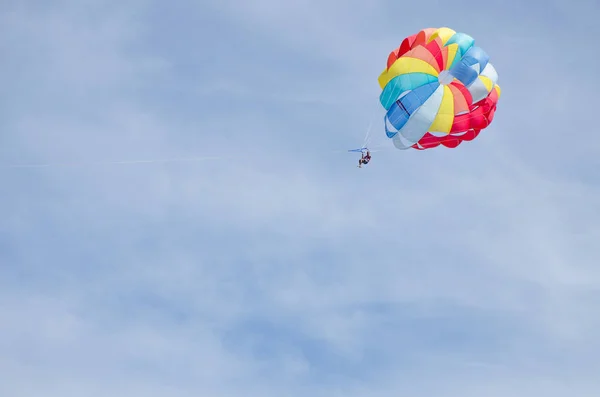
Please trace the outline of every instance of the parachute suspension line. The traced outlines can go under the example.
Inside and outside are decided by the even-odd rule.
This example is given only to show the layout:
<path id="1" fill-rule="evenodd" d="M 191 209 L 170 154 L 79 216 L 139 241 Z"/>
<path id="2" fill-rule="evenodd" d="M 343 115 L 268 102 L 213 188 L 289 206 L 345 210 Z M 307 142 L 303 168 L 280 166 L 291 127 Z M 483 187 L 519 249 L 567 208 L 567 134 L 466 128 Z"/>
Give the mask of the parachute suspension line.
<path id="1" fill-rule="evenodd" d="M 373 129 L 373 122 L 374 116 L 370 120 L 363 142 L 363 144 L 360 148 L 348 150 L 348 152 L 365 153 L 367 150 L 372 153 L 395 149 L 388 144 L 388 142 L 381 142 L 381 140 L 376 137 L 374 138 L 372 133 Z M 375 145 L 373 145 L 373 140 L 377 141 Z M 376 112 L 379 113 L 379 110 Z"/>
<path id="2" fill-rule="evenodd" d="M 370 135 L 372 127 L 372 119 L 369 123 L 362 147 L 363 148 L 368 148 L 371 140 L 371 136 Z"/>
<path id="3" fill-rule="evenodd" d="M 365 138 L 362 148 L 367 149 L 371 152 L 379 152 L 385 150 L 392 149 L 386 141 L 385 145 L 381 140 L 376 138 L 377 144 L 374 145 L 373 142 L 372 128 L 373 124 L 373 118 L 379 118 L 374 116 L 371 119 Z M 376 112 L 379 113 L 379 110 Z"/>

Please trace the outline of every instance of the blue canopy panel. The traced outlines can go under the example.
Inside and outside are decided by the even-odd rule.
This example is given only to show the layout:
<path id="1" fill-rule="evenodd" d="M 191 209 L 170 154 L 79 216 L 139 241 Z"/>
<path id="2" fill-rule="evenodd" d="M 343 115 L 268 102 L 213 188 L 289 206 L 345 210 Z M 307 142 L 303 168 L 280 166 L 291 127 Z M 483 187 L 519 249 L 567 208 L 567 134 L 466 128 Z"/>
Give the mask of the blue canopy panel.
<path id="1" fill-rule="evenodd" d="M 419 72 L 414 72 L 400 75 L 393 78 L 387 83 L 380 95 L 380 101 L 383 107 L 388 111 L 391 107 L 405 92 L 410 91 L 427 84 L 438 81 L 437 77 L 430 74 Z"/>
<path id="2" fill-rule="evenodd" d="M 386 114 L 385 118 L 396 130 L 400 130 L 408 121 L 410 117 L 419 107 L 423 105 L 441 84 L 436 81 L 421 86 L 409 91 L 406 95 L 394 102 Z M 392 131 L 388 128 L 386 122 L 386 134 L 388 138 L 393 138 L 397 133 L 397 131 Z"/>
<path id="3" fill-rule="evenodd" d="M 450 73 L 458 80 L 466 86 L 471 85 L 477 78 L 487 65 L 489 61 L 489 57 L 485 51 L 479 47 L 474 46 L 469 49 L 458 63 L 457 63 L 450 69 Z"/>

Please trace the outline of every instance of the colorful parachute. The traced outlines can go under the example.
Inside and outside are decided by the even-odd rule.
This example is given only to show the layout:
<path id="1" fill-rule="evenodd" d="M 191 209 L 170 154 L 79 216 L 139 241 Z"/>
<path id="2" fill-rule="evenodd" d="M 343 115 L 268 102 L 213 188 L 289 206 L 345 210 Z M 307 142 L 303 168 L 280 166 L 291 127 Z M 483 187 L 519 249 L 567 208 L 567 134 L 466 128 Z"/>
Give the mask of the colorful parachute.
<path id="1" fill-rule="evenodd" d="M 386 68 L 378 79 L 381 89 L 380 102 L 387 111 L 385 118 L 385 129 L 387 135 L 398 149 L 406 149 L 413 148 L 423 150 L 441 145 L 452 148 L 457 147 L 462 141 L 471 141 L 492 122 L 501 88 L 497 85 L 498 74 L 489 61 L 489 57 L 481 48 L 474 45 L 474 39 L 463 33 L 458 33 L 449 28 L 443 27 L 438 29 L 432 28 L 422 30 L 418 33 L 404 39 L 400 46 L 389 55 Z"/>

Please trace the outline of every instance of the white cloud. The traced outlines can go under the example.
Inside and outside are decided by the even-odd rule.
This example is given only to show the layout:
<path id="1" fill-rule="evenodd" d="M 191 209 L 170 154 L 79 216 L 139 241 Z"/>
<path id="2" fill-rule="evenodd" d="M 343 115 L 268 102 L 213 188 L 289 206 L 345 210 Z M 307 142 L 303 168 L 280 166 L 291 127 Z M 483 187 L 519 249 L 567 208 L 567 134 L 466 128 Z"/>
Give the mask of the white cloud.
<path id="1" fill-rule="evenodd" d="M 458 149 L 418 153 L 378 152 L 369 168 L 356 170 L 354 156 L 328 153 L 331 145 L 343 146 L 355 136 L 361 140 L 365 87 L 373 83 L 387 52 L 405 30 L 368 21 L 387 12 L 383 2 L 340 9 L 326 2 L 228 4 L 230 9 L 213 15 L 231 35 L 211 39 L 225 47 L 241 39 L 235 28 L 264 37 L 243 76 L 228 75 L 230 64 L 198 71 L 205 86 L 177 77 L 196 57 L 150 46 L 144 39 L 156 33 L 144 22 L 152 7 L 135 3 L 107 9 L 100 3 L 63 4 L 59 11 L 32 6 L 13 9 L 3 17 L 3 30 L 27 43 L 17 47 L 4 40 L 12 59 L 32 59 L 21 70 L 16 62 L 2 65 L 3 84 L 17 97 L 2 121 L 2 162 L 57 162 L 160 158 L 202 153 L 234 158 L 208 162 L 2 170 L 0 246 L 0 370 L 9 381 L 0 383 L 0 394 L 14 396 L 125 395 L 296 396 L 459 395 L 563 396 L 568 389 L 583 397 L 598 389 L 592 358 L 600 351 L 594 335 L 600 274 L 595 268 L 600 230 L 593 214 L 599 200 L 597 184 L 570 175 L 569 156 L 544 159 L 545 152 L 513 150 L 515 136 L 525 142 L 539 130 L 515 103 L 526 72 L 506 61 L 503 104 L 492 127 L 476 141 Z M 269 45 L 287 45 L 302 73 L 277 64 L 278 52 L 269 53 Z M 543 92 L 537 92 L 530 112 L 544 113 Z M 558 121 L 568 123 L 568 114 L 556 111 L 545 133 Z M 501 65 L 507 39 L 494 44 Z M 564 174 L 539 166 L 552 161 Z M 547 73 L 554 76 L 563 65 L 557 62 Z M 202 37 L 202 26 L 187 27 Z M 292 75 L 291 89 L 280 89 Z M 531 132 L 517 130 L 524 120 Z"/>

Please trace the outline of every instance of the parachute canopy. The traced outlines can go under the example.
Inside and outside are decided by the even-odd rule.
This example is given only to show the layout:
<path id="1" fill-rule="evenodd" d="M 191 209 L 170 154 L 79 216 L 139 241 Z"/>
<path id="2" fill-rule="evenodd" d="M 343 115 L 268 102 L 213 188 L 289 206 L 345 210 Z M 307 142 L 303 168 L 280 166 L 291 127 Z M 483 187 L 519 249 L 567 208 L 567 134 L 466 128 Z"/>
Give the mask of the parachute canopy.
<path id="1" fill-rule="evenodd" d="M 413 148 L 423 150 L 441 145 L 451 148 L 457 147 L 461 142 L 472 140 L 492 122 L 501 91 L 497 83 L 498 75 L 484 50 L 474 45 L 474 39 L 466 34 L 456 32 L 446 26 L 438 29 L 432 28 L 425 29 L 403 40 L 400 46 L 389 54 L 387 66 L 378 79 L 381 89 L 380 102 L 387 111 L 385 118 L 385 128 L 387 137 L 392 139 L 395 146 L 399 149 Z"/>

